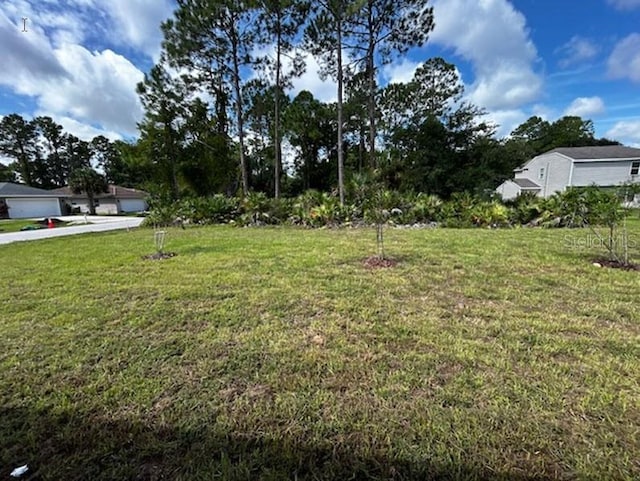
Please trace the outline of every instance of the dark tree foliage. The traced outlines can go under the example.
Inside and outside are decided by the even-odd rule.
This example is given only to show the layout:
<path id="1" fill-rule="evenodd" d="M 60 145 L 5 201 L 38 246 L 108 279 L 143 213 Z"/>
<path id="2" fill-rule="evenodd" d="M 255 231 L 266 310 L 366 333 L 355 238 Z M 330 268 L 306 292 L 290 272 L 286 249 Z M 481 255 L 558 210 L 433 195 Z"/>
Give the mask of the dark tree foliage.
<path id="1" fill-rule="evenodd" d="M 68 133 L 65 137 L 65 153 L 67 166 L 69 174 L 75 170 L 87 167 L 91 168 L 91 159 L 93 154 L 90 142 L 82 140 L 75 136 Z"/>
<path id="2" fill-rule="evenodd" d="M 300 190 L 314 189 L 324 191 L 330 190 L 335 180 L 335 167 L 337 158 L 335 144 L 336 127 L 333 113 L 329 106 L 319 101 L 308 91 L 302 91 L 294 99 L 284 113 L 284 124 L 290 143 L 295 150 L 294 159 L 294 169 L 300 184 Z"/>
<path id="3" fill-rule="evenodd" d="M 252 190 L 268 193 L 274 193 L 281 188 L 275 186 L 277 176 L 282 181 L 282 175 L 275 176 L 277 149 L 276 140 L 275 104 L 277 100 L 280 106 L 286 106 L 289 100 L 282 90 L 277 94 L 274 86 L 270 86 L 267 82 L 257 79 L 247 83 L 244 92 L 245 97 L 247 128 L 252 133 L 247 142 L 248 152 L 248 161 L 251 177 L 251 186 Z"/>
<path id="4" fill-rule="evenodd" d="M 139 143 L 129 143 L 122 141 L 114 141 L 113 148 L 118 155 L 105 157 L 99 165 L 104 171 L 107 179 L 109 183 L 126 187 L 137 188 L 146 190 L 149 183 L 153 181 L 155 167 L 151 160 L 146 156 Z"/>
<path id="5" fill-rule="evenodd" d="M 45 188 L 52 188 L 64 186 L 66 184 L 69 174 L 69 157 L 65 149 L 66 137 L 70 134 L 65 134 L 62 126 L 53 121 L 52 117 L 41 116 L 33 119 L 32 123 L 36 129 L 36 133 L 41 139 L 41 161 L 36 169 L 36 175 L 39 179 L 39 184 Z"/>
<path id="6" fill-rule="evenodd" d="M 483 179 L 492 179 L 497 175 L 495 169 L 500 170 L 498 159 L 490 154 L 500 147 L 492 138 L 495 132 L 495 126 L 482 121 L 484 111 L 462 100 L 463 85 L 454 66 L 439 58 L 434 58 L 427 61 L 417 69 L 413 79 L 407 84 L 392 84 L 382 91 L 381 100 L 383 116 L 391 159 L 383 170 L 390 186 L 403 190 L 428 192 L 446 197 L 457 191 L 483 190 L 492 180 L 485 183 Z"/>
<path id="7" fill-rule="evenodd" d="M 47 189 L 61 187 L 67 184 L 71 171 L 85 167 L 103 167 L 107 156 L 113 157 L 118 155 L 110 141 L 102 136 L 97 136 L 90 143 L 64 131 L 63 127 L 55 122 L 51 117 L 41 116 L 28 121 L 17 114 L 12 114 L 5 117 L 0 125 L 0 153 L 13 160 L 12 169 L 26 185 Z"/>
<path id="8" fill-rule="evenodd" d="M 35 164 L 39 155 L 36 127 L 33 123 L 26 121 L 18 114 L 11 114 L 3 117 L 0 123 L 0 153 L 14 161 L 14 169 L 20 176 L 23 182 L 30 186 L 39 187 L 39 185 L 34 177 Z"/>
<path id="9" fill-rule="evenodd" d="M 188 73 L 186 77 L 194 89 L 205 89 L 215 100 L 219 127 L 226 126 L 226 111 L 229 94 L 234 98 L 232 103 L 235 114 L 235 130 L 239 144 L 238 152 L 243 192 L 245 196 L 249 189 L 249 172 L 245 156 L 245 143 L 244 110 L 242 88 L 244 82 L 243 69 L 253 64 L 252 56 L 256 39 L 256 6 L 254 2 L 238 0 L 178 0 L 178 7 L 174 13 L 174 18 L 163 23 L 162 28 L 164 36 L 163 48 L 171 66 L 187 69 Z"/>
<path id="10" fill-rule="evenodd" d="M 332 76 L 336 79 L 337 87 L 337 140 L 336 144 L 337 154 L 338 188 L 340 203 L 344 205 L 345 191 L 344 152 L 343 147 L 344 140 L 343 133 L 344 121 L 343 102 L 345 73 L 343 55 L 343 50 L 346 46 L 346 31 L 349 27 L 350 23 L 354 20 L 359 6 L 355 0 L 318 0 L 317 4 L 319 8 L 315 15 L 305 30 L 305 45 L 321 62 L 321 69 L 320 73 L 324 76 Z"/>
<path id="11" fill-rule="evenodd" d="M 89 167 L 81 167 L 72 171 L 69 178 L 69 186 L 74 194 L 86 193 L 89 203 L 90 215 L 96 215 L 95 202 L 95 196 L 108 191 L 108 185 L 105 177 Z"/>
<path id="12" fill-rule="evenodd" d="M 574 116 L 565 116 L 552 123 L 534 115 L 515 129 L 511 134 L 507 142 L 512 150 L 518 154 L 522 162 L 526 161 L 535 156 L 559 147 L 576 147 L 606 145 L 616 145 L 618 142 L 603 138 L 595 139 L 593 121 Z"/>
<path id="13" fill-rule="evenodd" d="M 238 186 L 236 181 L 237 165 L 233 158 L 232 145 L 231 140 L 227 134 L 220 132 L 216 125 L 216 119 L 210 115 L 206 104 L 200 99 L 195 99 L 187 108 L 188 112 L 184 128 L 186 135 L 185 145 L 183 151 L 180 171 L 185 182 L 196 195 L 207 196 L 216 193 L 235 193 Z"/>
<path id="14" fill-rule="evenodd" d="M 370 165 L 370 157 L 367 150 L 368 134 L 368 118 L 369 114 L 368 109 L 368 80 L 364 71 L 355 74 L 348 79 L 345 84 L 346 89 L 345 94 L 346 99 L 344 105 L 344 136 L 345 144 L 357 147 L 349 152 L 345 160 L 346 169 L 351 175 L 355 172 L 362 174 Z M 380 116 L 376 107 L 376 121 L 378 121 Z"/>
<path id="15" fill-rule="evenodd" d="M 178 178 L 181 149 L 182 135 L 180 131 L 180 123 L 184 116 L 184 99 L 186 95 L 186 88 L 179 80 L 172 78 L 162 65 L 156 65 L 136 88 L 145 109 L 145 116 L 139 127 L 141 134 L 140 144 L 147 156 L 157 167 L 158 181 L 167 187 L 172 198 L 177 199 L 180 195 Z"/>
<path id="16" fill-rule="evenodd" d="M 274 44 L 275 52 L 273 56 L 267 54 L 259 59 L 264 71 L 273 77 L 274 90 L 278 92 L 284 91 L 285 87 L 289 87 L 292 78 L 300 76 L 305 71 L 305 64 L 300 51 L 295 51 L 295 42 L 301 28 L 309 12 L 309 3 L 297 0 L 258 0 L 258 38 L 261 43 L 268 45 Z M 280 198 L 282 170 L 282 121 L 281 116 L 282 110 L 281 95 L 273 95 L 273 102 L 274 186 L 274 198 Z M 291 66 L 291 69 L 284 69 L 283 59 L 288 59 Z"/>
<path id="17" fill-rule="evenodd" d="M 357 0 L 355 6 L 355 15 L 346 26 L 345 35 L 348 43 L 356 53 L 357 57 L 356 61 L 363 64 L 366 81 L 365 85 L 369 135 L 368 139 L 369 163 L 371 168 L 377 168 L 375 148 L 377 134 L 376 129 L 377 112 L 376 99 L 378 88 L 376 80 L 376 63 L 385 64 L 389 62 L 397 55 L 404 55 L 411 47 L 419 47 L 425 44 L 434 26 L 433 8 L 427 6 L 426 0 Z"/>
<path id="18" fill-rule="evenodd" d="M 391 187 L 405 191 L 427 192 L 446 197 L 454 190 L 452 184 L 452 175 L 459 167 L 456 153 L 451 147 L 451 140 L 450 133 L 442 122 L 431 115 L 422 123 L 397 130 L 391 140 L 404 155 L 394 157 L 385 171 L 386 180 Z"/>
<path id="19" fill-rule="evenodd" d="M 15 174 L 12 169 L 5 165 L 1 163 L 0 164 L 0 182 L 14 182 L 16 181 Z"/>

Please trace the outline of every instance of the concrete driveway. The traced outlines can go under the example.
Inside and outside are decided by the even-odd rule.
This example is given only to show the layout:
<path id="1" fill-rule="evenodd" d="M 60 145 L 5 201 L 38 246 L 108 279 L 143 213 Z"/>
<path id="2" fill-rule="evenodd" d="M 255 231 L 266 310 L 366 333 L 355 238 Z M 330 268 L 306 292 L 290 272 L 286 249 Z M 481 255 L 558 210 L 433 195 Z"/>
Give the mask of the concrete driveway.
<path id="1" fill-rule="evenodd" d="M 49 229 L 47 228 L 38 230 L 7 233 L 0 233 L 0 244 L 6 244 L 14 242 L 34 240 L 78 234 L 92 232 L 100 232 L 139 227 L 144 218 L 140 217 L 120 217 L 98 216 L 87 216 L 88 224 L 85 224 L 84 217 L 74 216 L 63 216 L 55 218 L 69 222 L 77 223 L 77 225 Z"/>

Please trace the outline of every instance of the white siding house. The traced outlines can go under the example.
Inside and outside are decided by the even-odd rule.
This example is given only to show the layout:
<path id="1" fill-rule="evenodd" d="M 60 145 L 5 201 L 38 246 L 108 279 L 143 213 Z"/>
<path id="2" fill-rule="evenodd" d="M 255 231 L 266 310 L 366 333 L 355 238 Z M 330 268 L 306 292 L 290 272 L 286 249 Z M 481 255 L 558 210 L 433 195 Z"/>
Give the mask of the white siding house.
<path id="1" fill-rule="evenodd" d="M 541 197 L 548 197 L 571 186 L 588 186 L 593 184 L 604 187 L 617 186 L 624 183 L 633 182 L 640 182 L 640 149 L 614 145 L 610 146 L 577 147 L 573 148 L 558 148 L 535 157 L 522 166 L 514 170 L 514 179 L 506 181 L 495 190 L 505 199 L 514 198 L 521 193 L 527 191 L 534 192 Z"/>
<path id="2" fill-rule="evenodd" d="M 146 199 L 149 193 L 135 189 L 109 184 L 107 192 L 96 194 L 94 200 L 97 215 L 116 215 L 121 213 L 140 212 L 147 209 Z M 82 213 L 86 213 L 90 212 L 89 205 L 89 200 L 85 193 L 78 194 L 74 194 L 68 186 L 56 189 L 53 192 L 63 196 L 68 207 L 73 211 L 78 211 Z"/>
<path id="3" fill-rule="evenodd" d="M 36 188 L 25 185 L 6 182 L 0 182 L 0 214 L 9 218 L 40 218 L 57 216 L 61 216 L 61 196 L 46 190 Z"/>
<path id="4" fill-rule="evenodd" d="M 496 190 L 504 199 L 511 199 L 516 197 L 523 192 L 530 192 L 538 194 L 540 190 L 540 186 L 525 178 L 514 178 L 516 179 L 504 181 Z"/>

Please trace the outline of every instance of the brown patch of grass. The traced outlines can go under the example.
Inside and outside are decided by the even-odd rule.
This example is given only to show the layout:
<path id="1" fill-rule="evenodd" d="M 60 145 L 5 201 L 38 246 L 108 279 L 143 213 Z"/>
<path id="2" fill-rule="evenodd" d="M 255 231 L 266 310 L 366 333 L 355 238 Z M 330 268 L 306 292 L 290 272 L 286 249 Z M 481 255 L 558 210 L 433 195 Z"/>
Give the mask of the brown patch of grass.
<path id="1" fill-rule="evenodd" d="M 599 258 L 593 261 L 594 265 L 598 265 L 601 267 L 605 267 L 609 268 L 620 269 L 630 271 L 640 271 L 640 264 L 629 263 L 625 263 L 620 261 L 603 258 Z"/>
<path id="2" fill-rule="evenodd" d="M 363 260 L 363 265 L 367 268 L 371 269 L 380 268 L 390 268 L 398 266 L 398 261 L 390 258 L 385 257 L 383 258 L 379 256 L 370 256 Z"/>
<path id="3" fill-rule="evenodd" d="M 173 252 L 158 252 L 156 253 L 142 256 L 142 259 L 147 260 L 159 260 L 168 259 L 177 256 L 177 253 Z"/>

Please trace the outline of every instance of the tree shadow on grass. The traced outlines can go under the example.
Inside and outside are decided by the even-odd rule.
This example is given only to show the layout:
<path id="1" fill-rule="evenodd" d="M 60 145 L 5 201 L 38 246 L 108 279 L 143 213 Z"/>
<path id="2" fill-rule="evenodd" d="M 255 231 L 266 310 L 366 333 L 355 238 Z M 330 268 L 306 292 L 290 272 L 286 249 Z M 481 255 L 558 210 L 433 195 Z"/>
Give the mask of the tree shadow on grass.
<path id="1" fill-rule="evenodd" d="M 337 448 L 305 444 L 295 439 L 270 439 L 267 435 L 260 437 L 233 435 L 217 432 L 208 426 L 190 427 L 150 426 L 138 421 L 109 420 L 103 415 L 91 413 L 82 416 L 72 412 L 0 408 L 0 479 L 8 479 L 12 469 L 25 464 L 31 469 L 19 479 L 32 481 L 49 480 L 208 480 L 213 479 L 236 480 L 280 480 L 284 479 L 311 480 L 465 480 L 488 481 L 493 480 L 538 481 L 551 478 L 491 472 L 460 464 L 440 465 L 410 462 L 402 459 L 390 459 L 381 454 L 367 457 L 356 455 L 348 446 Z"/>

